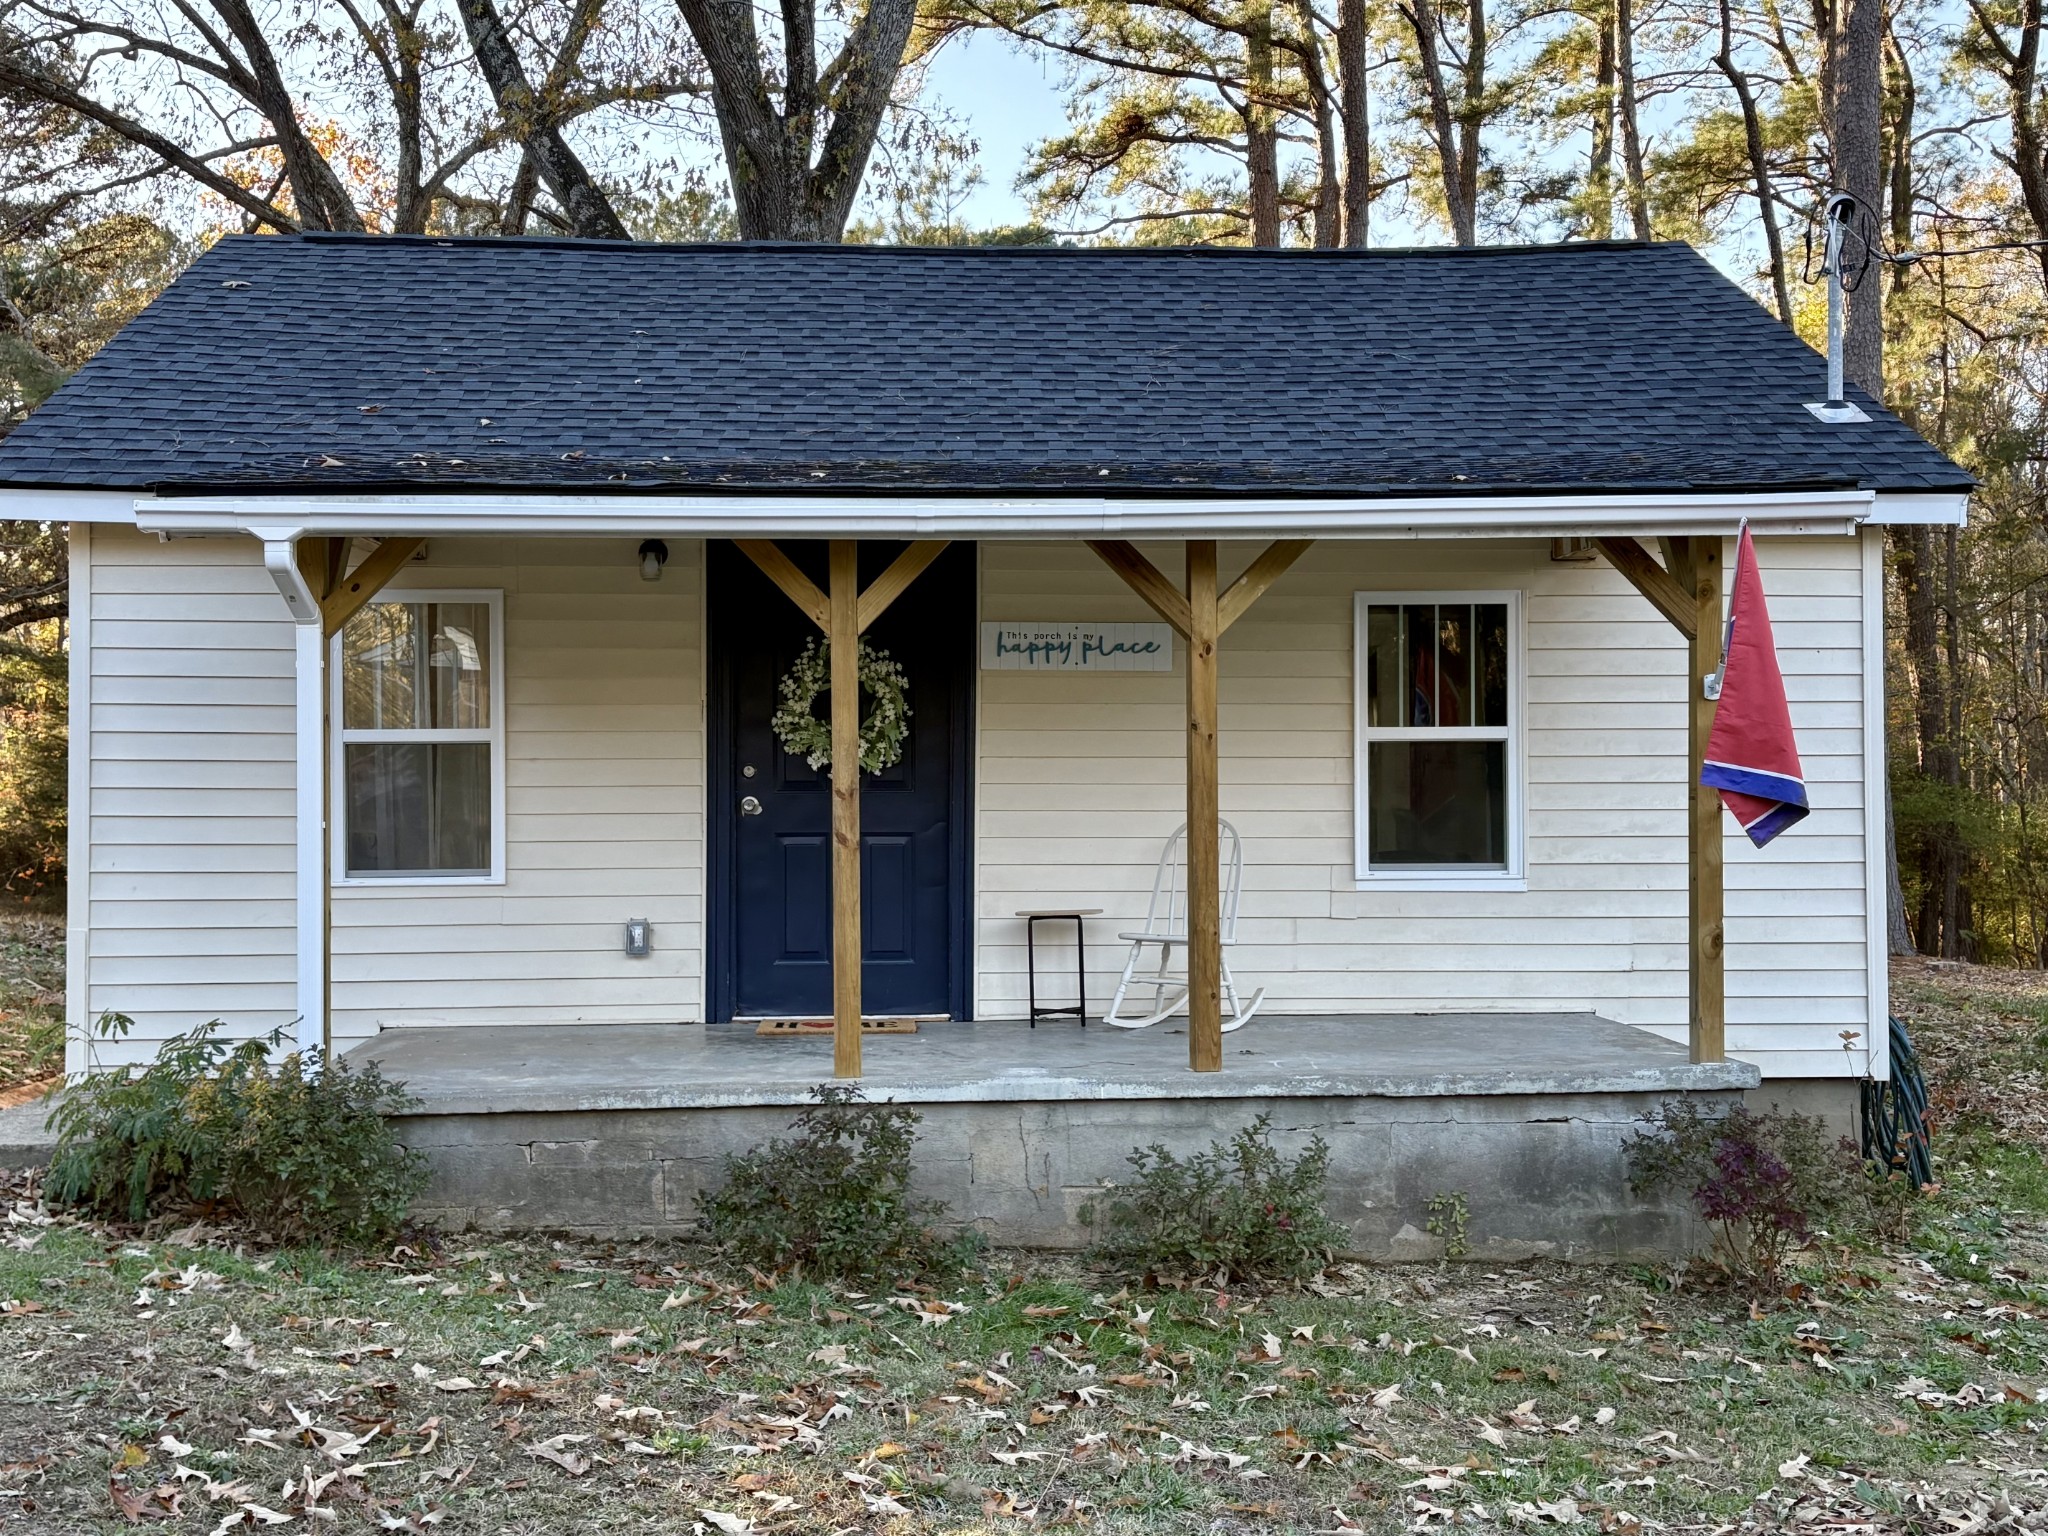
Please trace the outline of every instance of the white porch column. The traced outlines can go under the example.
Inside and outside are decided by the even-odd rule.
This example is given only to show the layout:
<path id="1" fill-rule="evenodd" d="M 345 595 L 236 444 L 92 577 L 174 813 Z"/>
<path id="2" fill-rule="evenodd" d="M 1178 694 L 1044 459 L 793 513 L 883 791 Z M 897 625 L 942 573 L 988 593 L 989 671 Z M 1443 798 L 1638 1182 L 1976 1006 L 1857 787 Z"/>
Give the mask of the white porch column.
<path id="1" fill-rule="evenodd" d="M 295 822 L 296 1042 L 300 1051 L 325 1050 L 327 1043 L 326 823 L 325 640 L 321 608 L 300 572 L 295 553 L 301 529 L 252 529 L 264 544 L 264 564 L 284 599 L 294 626 L 295 682 Z"/>

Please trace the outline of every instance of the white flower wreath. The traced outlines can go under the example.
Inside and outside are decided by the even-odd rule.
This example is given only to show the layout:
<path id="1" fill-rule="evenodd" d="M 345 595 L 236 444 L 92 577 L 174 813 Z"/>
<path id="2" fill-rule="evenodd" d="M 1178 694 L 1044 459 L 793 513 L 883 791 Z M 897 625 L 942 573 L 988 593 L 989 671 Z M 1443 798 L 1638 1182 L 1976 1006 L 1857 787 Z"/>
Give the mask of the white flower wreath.
<path id="1" fill-rule="evenodd" d="M 813 637 L 778 686 L 782 702 L 770 719 L 774 734 L 789 754 L 802 757 L 813 770 L 829 766 L 832 753 L 831 724 L 811 713 L 817 696 L 830 690 L 830 643 Z M 858 648 L 858 680 L 863 691 L 873 699 L 873 705 L 860 727 L 860 761 L 863 771 L 875 774 L 901 760 L 910 710 L 906 697 L 907 679 L 901 667 L 888 654 L 862 641 Z"/>

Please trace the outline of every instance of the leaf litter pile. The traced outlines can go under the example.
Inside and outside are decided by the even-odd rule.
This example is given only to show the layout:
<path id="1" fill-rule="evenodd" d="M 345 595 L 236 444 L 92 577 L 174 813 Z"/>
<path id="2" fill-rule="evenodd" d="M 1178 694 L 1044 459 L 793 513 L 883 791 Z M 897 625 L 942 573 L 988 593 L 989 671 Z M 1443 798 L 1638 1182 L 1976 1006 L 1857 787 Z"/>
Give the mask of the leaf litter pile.
<path id="1" fill-rule="evenodd" d="M 820 1533 L 1463 1531 L 1937 1533 L 2048 1531 L 2048 1269 L 2037 1268 L 2048 1189 L 2041 1153 L 2018 1139 L 1967 1167 L 1953 1161 L 1913 1240 L 1888 1247 L 1816 1247 L 1785 1294 L 1754 1303 L 1649 1267 L 1337 1267 L 1302 1292 L 1134 1291 L 1076 1261 L 1005 1253 L 958 1287 L 865 1293 L 720 1268 L 690 1244 L 427 1236 L 372 1260 L 279 1250 L 213 1227 L 110 1228 L 51 1216 L 17 1178 L 0 1247 L 0 1532 L 310 1531 Z M 1976 1071 L 1990 1049 L 1956 1044 L 1932 1016 L 1916 1023 L 1930 1062 Z M 2004 1032 L 2016 1052 L 2041 1024 L 2021 1007 Z"/>

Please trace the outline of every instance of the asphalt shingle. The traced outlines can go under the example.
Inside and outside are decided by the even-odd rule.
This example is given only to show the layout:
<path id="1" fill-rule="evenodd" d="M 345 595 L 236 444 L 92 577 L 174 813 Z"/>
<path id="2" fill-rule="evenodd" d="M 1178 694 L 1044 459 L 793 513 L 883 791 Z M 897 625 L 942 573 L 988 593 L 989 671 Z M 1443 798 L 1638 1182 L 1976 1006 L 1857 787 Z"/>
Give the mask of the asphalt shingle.
<path id="1" fill-rule="evenodd" d="M 1686 245 L 1617 243 L 1416 252 L 1079 251 L 777 246 L 662 246 L 540 240 L 237 236 L 217 244 L 0 447 L 0 485 L 331 492 L 380 488 L 1084 493 L 1343 495 L 1969 488 L 1971 477 L 1862 395 L 1869 423 L 1829 426 L 1804 408 L 1824 392 L 1824 362 Z"/>

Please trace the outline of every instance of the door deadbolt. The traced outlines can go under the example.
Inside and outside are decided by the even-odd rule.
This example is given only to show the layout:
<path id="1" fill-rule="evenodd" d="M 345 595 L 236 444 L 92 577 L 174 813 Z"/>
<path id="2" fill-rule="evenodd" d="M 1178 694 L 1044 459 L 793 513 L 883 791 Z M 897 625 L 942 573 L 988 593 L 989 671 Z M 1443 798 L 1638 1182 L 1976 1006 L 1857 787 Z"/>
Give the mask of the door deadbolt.
<path id="1" fill-rule="evenodd" d="M 742 798 L 739 809 L 742 816 L 759 816 L 764 810 L 758 798 L 749 795 Z"/>

